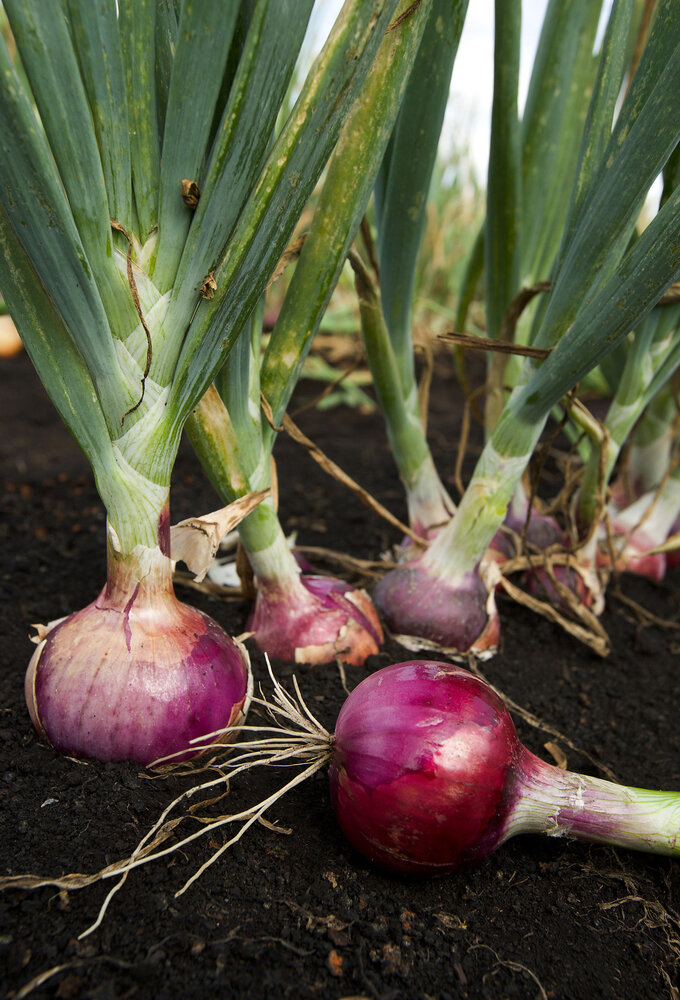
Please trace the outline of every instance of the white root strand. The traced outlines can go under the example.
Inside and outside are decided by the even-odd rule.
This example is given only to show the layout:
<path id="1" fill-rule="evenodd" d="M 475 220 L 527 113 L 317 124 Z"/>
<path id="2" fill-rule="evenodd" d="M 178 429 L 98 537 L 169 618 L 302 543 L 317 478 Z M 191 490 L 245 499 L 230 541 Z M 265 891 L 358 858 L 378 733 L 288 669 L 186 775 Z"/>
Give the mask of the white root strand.
<path id="1" fill-rule="evenodd" d="M 212 736 L 221 737 L 223 733 L 217 732 L 193 741 L 203 751 L 225 748 L 237 751 L 231 759 L 208 765 L 219 770 L 219 776 L 184 791 L 165 808 L 158 819 L 141 840 L 129 858 L 101 874 L 101 878 L 120 877 L 105 898 L 95 922 L 80 935 L 81 940 L 99 927 L 114 896 L 124 884 L 128 875 L 133 869 L 164 857 L 223 826 L 239 822 L 243 824 L 236 834 L 216 851 L 187 881 L 175 896 L 181 895 L 230 847 L 241 839 L 249 828 L 263 816 L 266 811 L 289 791 L 309 778 L 326 764 L 331 754 L 332 736 L 319 722 L 304 702 L 295 675 L 293 681 L 297 700 L 287 692 L 275 677 L 267 657 L 267 665 L 274 688 L 273 698 L 270 702 L 264 696 L 251 700 L 263 707 L 275 725 L 233 727 L 238 733 L 263 734 L 261 738 L 250 739 L 236 745 L 206 742 Z M 237 775 L 257 766 L 298 766 L 305 763 L 305 768 L 270 796 L 239 813 L 221 816 L 211 822 L 201 819 L 203 827 L 168 847 L 142 856 L 145 845 L 166 825 L 167 817 L 179 804 L 198 794 L 230 781 Z M 287 720 L 291 728 L 279 725 L 279 719 Z"/>

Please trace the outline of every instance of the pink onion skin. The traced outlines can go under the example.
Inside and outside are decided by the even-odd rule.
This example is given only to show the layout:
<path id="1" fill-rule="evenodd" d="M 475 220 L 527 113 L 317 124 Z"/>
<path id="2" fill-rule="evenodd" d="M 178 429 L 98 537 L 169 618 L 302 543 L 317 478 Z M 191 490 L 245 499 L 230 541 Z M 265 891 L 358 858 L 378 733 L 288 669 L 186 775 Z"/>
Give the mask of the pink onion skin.
<path id="1" fill-rule="evenodd" d="M 531 546 L 541 551 L 545 550 L 555 545 L 564 545 L 567 541 L 565 534 L 553 517 L 543 514 L 532 508 L 527 525 L 525 517 L 520 518 L 515 516 L 509 508 L 504 524 L 521 537 L 524 533 L 525 541 Z"/>
<path id="2" fill-rule="evenodd" d="M 350 665 L 362 665 L 369 656 L 378 653 L 383 640 L 382 629 L 373 603 L 365 592 L 335 578 L 304 573 L 285 585 L 258 581 L 258 590 L 248 629 L 254 633 L 257 647 L 271 656 L 302 663 L 319 664 L 333 662 L 337 657 Z"/>
<path id="3" fill-rule="evenodd" d="M 500 625 L 495 603 L 479 573 L 475 571 L 464 574 L 463 579 L 454 583 L 434 573 L 420 556 L 401 565 L 385 574 L 374 589 L 374 600 L 390 631 L 396 635 L 413 636 L 448 651 L 465 652 L 469 651 L 482 652 L 494 650 L 499 640 Z"/>
<path id="4" fill-rule="evenodd" d="M 516 793 L 514 774 L 526 752 L 518 741 L 512 721 L 500 699 L 484 684 L 468 672 L 451 664 L 410 660 L 375 672 L 354 689 L 342 708 L 337 721 L 330 774 L 331 799 L 340 824 L 349 841 L 372 862 L 393 871 L 407 873 L 444 873 L 485 857 L 505 839 L 505 821 Z"/>
<path id="5" fill-rule="evenodd" d="M 659 543 L 652 538 L 641 528 L 631 534 L 627 539 L 625 546 L 615 560 L 615 567 L 618 572 L 629 572 L 659 582 L 664 579 L 667 567 L 667 555 L 663 553 L 650 554 L 649 550 L 655 548 Z M 611 525 L 614 538 L 614 548 L 618 551 L 629 529 L 626 525 L 618 526 L 615 518 Z M 598 548 L 597 567 L 610 566 L 612 561 L 608 545 L 605 543 Z"/>
<path id="6" fill-rule="evenodd" d="M 169 513 L 165 506 L 158 521 L 158 549 L 139 547 L 125 555 L 116 549 L 110 529 L 107 538 L 107 582 L 97 599 L 85 608 L 48 627 L 29 664 L 25 681 L 25 696 L 32 722 L 37 730 L 62 754 L 104 761 L 130 761 L 145 765 L 174 753 L 176 761 L 193 756 L 199 751 L 187 750 L 192 739 L 216 732 L 225 732 L 246 713 L 253 684 L 246 649 L 227 636 L 209 616 L 177 600 L 173 590 L 169 552 Z"/>
<path id="7" fill-rule="evenodd" d="M 680 565 L 680 548 L 676 548 L 665 553 L 667 570 L 673 569 L 679 565 Z M 680 532 L 680 517 L 674 523 L 669 532 L 669 537 L 670 537 Z"/>
<path id="8" fill-rule="evenodd" d="M 523 577 L 527 592 L 540 599 L 546 600 L 556 609 L 568 612 L 571 610 L 569 602 L 560 592 L 546 570 L 539 566 L 527 572 Z M 552 568 L 552 572 L 557 582 L 569 590 L 583 607 L 592 608 L 595 602 L 595 596 L 586 583 L 582 575 L 575 568 L 564 565 L 555 564 Z"/>

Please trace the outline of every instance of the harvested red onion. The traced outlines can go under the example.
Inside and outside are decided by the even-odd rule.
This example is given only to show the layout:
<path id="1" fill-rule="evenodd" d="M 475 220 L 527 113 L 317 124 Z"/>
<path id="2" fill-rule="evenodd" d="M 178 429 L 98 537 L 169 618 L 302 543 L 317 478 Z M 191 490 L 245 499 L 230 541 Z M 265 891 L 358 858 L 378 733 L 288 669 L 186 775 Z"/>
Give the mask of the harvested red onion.
<path id="1" fill-rule="evenodd" d="M 294 678 L 295 696 L 284 689 L 269 669 L 274 689 L 270 700 L 253 698 L 270 715 L 270 724 L 243 727 L 243 737 L 215 776 L 181 793 L 163 812 L 128 859 L 101 872 L 102 877 L 122 876 L 117 886 L 109 894 L 92 929 L 99 925 L 109 901 L 131 869 L 160 859 L 220 827 L 240 823 L 240 827 L 188 880 L 178 895 L 183 892 L 283 796 L 329 763 L 330 794 L 339 823 L 350 842 L 371 861 L 395 872 L 431 874 L 448 872 L 482 859 L 514 834 L 542 832 L 555 837 L 567 836 L 663 854 L 680 855 L 680 792 L 667 793 L 627 787 L 596 778 L 564 771 L 537 758 L 520 743 L 507 709 L 493 689 L 468 671 L 449 663 L 415 660 L 388 666 L 367 677 L 351 692 L 339 714 L 334 735 L 327 731 L 305 704 Z M 142 852 L 174 809 L 199 792 L 209 792 L 255 766 L 286 765 L 286 783 L 263 800 L 233 815 L 222 815 L 177 842 L 153 852 Z"/>
<path id="2" fill-rule="evenodd" d="M 352 844 L 373 862 L 398 872 L 445 872 L 484 858 L 508 838 L 521 832 L 542 832 L 668 854 L 680 854 L 680 793 L 664 793 L 624 787 L 607 781 L 562 770 L 541 760 L 521 745 L 504 704 L 490 687 L 464 669 L 446 663 L 412 661 L 389 666 L 371 675 L 353 690 L 339 714 L 333 742 L 330 779 L 332 801 L 341 827 Z"/>
<path id="3" fill-rule="evenodd" d="M 338 657 L 349 664 L 360 665 L 370 656 L 378 652 L 382 641 L 382 631 L 374 606 L 365 591 L 353 588 L 345 582 L 331 577 L 304 573 L 284 579 L 259 580 L 254 610 L 248 625 L 249 630 L 254 632 L 258 647 L 272 656 L 297 662 L 317 664 L 329 662 Z"/>
<path id="4" fill-rule="evenodd" d="M 107 583 L 97 599 L 87 607 L 39 631 L 40 644 L 30 662 L 25 681 L 26 698 L 33 725 L 60 753 L 108 761 L 128 760 L 144 764 L 186 750 L 194 738 L 229 729 L 246 713 L 252 685 L 248 654 L 207 615 L 178 601 L 172 587 L 167 510 L 158 533 L 162 544 L 156 549 L 140 546 L 124 559 L 116 551 L 109 531 Z"/>

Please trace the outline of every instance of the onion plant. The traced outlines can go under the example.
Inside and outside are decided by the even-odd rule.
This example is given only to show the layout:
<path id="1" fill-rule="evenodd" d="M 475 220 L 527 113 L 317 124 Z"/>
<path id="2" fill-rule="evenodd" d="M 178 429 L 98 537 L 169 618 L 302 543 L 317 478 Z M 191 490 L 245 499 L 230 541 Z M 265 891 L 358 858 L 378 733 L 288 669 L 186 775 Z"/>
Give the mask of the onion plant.
<path id="1" fill-rule="evenodd" d="M 434 44 L 452 62 L 466 4 L 424 0 L 417 8 L 402 2 L 392 30 L 387 33 L 345 125 L 316 202 L 314 214 L 292 278 L 260 364 L 260 327 L 253 328 L 249 348 L 245 340 L 236 348 L 216 382 L 217 391 L 204 398 L 187 425 L 191 439 L 212 481 L 225 501 L 269 484 L 270 456 L 276 433 L 272 428 L 280 424 L 317 329 L 362 218 L 400 107 L 412 122 L 417 112 L 408 98 L 413 82 L 430 62 Z M 303 572 L 290 550 L 270 499 L 259 506 L 239 526 L 240 537 L 254 573 L 257 589 L 255 607 L 250 626 L 260 647 L 275 656 L 320 663 L 336 656 L 358 663 L 377 650 L 382 637 L 377 616 L 367 595 L 339 581 Z M 259 406 L 260 393 L 271 411 L 270 421 L 262 418 Z M 409 206 L 399 206 L 406 215 Z"/>
<path id="2" fill-rule="evenodd" d="M 609 527 L 616 549 L 614 560 L 617 567 L 660 579 L 665 573 L 665 558 L 662 553 L 646 556 L 646 552 L 665 542 L 678 513 L 670 497 L 670 482 L 666 488 L 665 502 L 658 502 L 654 518 L 643 516 L 670 470 L 677 410 L 668 384 L 680 364 L 680 332 L 678 328 L 679 306 L 662 307 L 654 310 L 645 318 L 626 345 L 625 361 L 604 422 L 602 438 L 592 444 L 585 463 L 583 480 L 579 488 L 576 508 L 577 530 L 585 541 L 580 553 L 580 558 L 601 563 L 611 562 L 610 540 L 604 519 L 595 531 L 589 530 L 602 511 L 602 498 L 624 444 L 631 441 L 631 453 L 627 474 L 628 489 L 623 481 L 614 490 L 609 509 Z M 638 424 L 637 447 L 633 445 L 632 434 Z"/>
<path id="3" fill-rule="evenodd" d="M 412 330 L 412 301 L 416 279 L 416 266 L 426 220 L 426 207 L 449 90 L 451 74 L 467 9 L 467 2 L 438 4 L 437 18 L 430 19 L 377 180 L 374 200 L 378 235 L 376 264 L 379 272 L 379 298 L 371 287 L 373 280 L 365 268 L 357 275 L 364 345 L 376 392 L 384 417 L 391 450 L 405 489 L 410 527 L 425 539 L 451 517 L 455 507 L 435 469 L 421 417 L 415 372 Z"/>
<path id="4" fill-rule="evenodd" d="M 355 259 L 363 338 L 392 453 L 405 489 L 411 527 L 424 541 L 431 541 L 451 519 L 456 509 L 437 472 L 426 438 L 415 374 L 412 330 L 412 304 L 418 255 L 424 229 L 426 204 L 449 90 L 450 79 L 467 4 L 449 4 L 428 27 L 376 185 L 377 257 L 380 293 L 368 269 Z M 493 596 L 477 577 L 470 577 L 465 616 L 451 613 L 459 598 L 441 581 L 437 595 L 428 599 L 429 634 L 419 638 L 463 650 L 473 646 L 480 653 L 494 648 L 497 637 L 497 615 Z M 408 541 L 400 549 L 400 567 L 384 576 L 375 590 L 375 600 L 389 628 L 407 643 L 414 630 L 419 633 L 420 601 L 412 599 L 421 589 L 422 548 Z"/>
<path id="5" fill-rule="evenodd" d="M 107 515 L 107 584 L 87 608 L 43 630 L 27 675 L 26 694 L 34 724 L 60 750 L 77 755 L 145 762 L 187 746 L 192 737 L 229 726 L 243 709 L 248 695 L 248 664 L 244 653 L 207 617 L 177 601 L 172 591 L 168 501 L 171 472 L 183 426 L 221 367 L 259 299 L 335 143 L 341 127 L 398 7 L 397 0 L 347 1 L 303 85 L 298 100 L 274 141 L 271 132 L 289 86 L 313 0 L 259 0 L 225 4 L 219 0 L 104 0 L 93 5 L 89 0 L 8 0 L 4 5 L 23 69 L 20 75 L 1 40 L 0 151 L 3 179 L 0 195 L 0 286 L 30 356 L 54 404 L 90 462 Z"/>
<path id="6" fill-rule="evenodd" d="M 577 535 L 587 540 L 580 554 L 582 559 L 605 563 L 613 561 L 617 567 L 661 579 L 666 569 L 666 555 L 650 551 L 665 543 L 679 512 L 673 497 L 673 482 L 665 482 L 672 473 L 677 432 L 677 407 L 671 383 L 680 364 L 680 307 L 672 294 L 669 301 L 652 310 L 631 336 L 620 345 L 602 368 L 612 397 L 604 422 L 602 438 L 594 442 L 587 438 L 583 480 L 579 488 L 576 510 Z M 589 528 L 602 506 L 601 498 L 612 477 L 624 446 L 628 451 L 625 471 L 612 486 L 608 525 L 603 522 L 594 532 Z M 669 198 L 680 180 L 680 156 L 677 148 L 665 169 L 661 205 Z"/>
<path id="7" fill-rule="evenodd" d="M 552 408 L 642 322 L 680 272 L 677 236 L 680 223 L 680 189 L 676 184 L 645 231 L 633 240 L 636 223 L 651 186 L 673 154 L 680 137 L 677 39 L 672 29 L 677 6 L 671 1 L 661 0 L 642 57 L 616 117 L 615 111 L 623 80 L 634 9 L 633 2 L 613 5 L 605 35 L 579 147 L 572 187 L 562 217 L 551 270 L 551 287 L 534 319 L 531 342 L 546 359 L 525 358 L 514 380 L 514 387 L 496 419 L 490 421 L 486 445 L 454 518 L 435 538 L 421 557 L 390 573 L 392 627 L 418 644 L 462 650 L 456 639 L 461 632 L 468 647 L 475 641 L 463 628 L 474 619 L 481 634 L 491 620 L 484 612 L 484 557 L 511 504 Z M 485 236 L 488 300 L 496 296 L 496 278 L 502 285 L 499 302 L 505 304 L 519 276 L 517 247 L 522 245 L 524 209 L 519 213 L 519 235 L 514 236 L 516 184 L 497 199 L 491 184 Z M 520 5 L 498 2 L 497 17 L 507 30 L 496 32 L 496 86 L 516 93 L 516 72 L 507 70 L 506 39 L 517 39 Z M 516 143 L 509 139 L 500 145 L 504 157 L 492 156 L 491 171 L 509 158 L 517 165 Z M 533 195 L 533 188 L 520 188 L 525 204 Z M 504 108 L 517 105 L 505 95 Z M 491 311 L 493 324 L 503 310 Z"/>
<path id="8" fill-rule="evenodd" d="M 516 109 L 519 42 L 518 8 L 503 4 L 498 10 L 495 88 L 492 122 L 486 233 L 471 257 L 482 267 L 485 252 L 487 323 L 489 337 L 501 337 L 505 310 L 517 289 L 521 272 L 530 283 L 549 252 L 556 253 L 555 235 L 568 210 L 564 199 L 554 198 L 575 168 L 589 91 L 595 71 L 592 50 L 599 12 L 594 4 L 569 12 L 563 4 L 551 3 L 545 17 L 521 134 Z M 419 417 L 410 331 L 412 295 L 425 206 L 442 120 L 455 46 L 442 47 L 433 35 L 434 47 L 421 62 L 419 78 L 413 73 L 396 132 L 388 150 L 376 195 L 381 303 L 362 277 L 362 324 L 365 344 L 393 453 L 405 485 L 411 523 L 424 537 L 431 537 L 450 520 L 455 507 L 435 471 Z M 463 601 L 468 612 L 450 614 L 461 598 L 457 581 L 451 592 L 440 580 L 436 611 L 429 600 L 427 639 L 446 647 L 488 653 L 498 639 L 497 613 L 491 589 L 474 573 Z M 380 581 L 375 596 L 389 626 L 410 646 L 409 633 L 420 630 L 408 595 L 419 589 L 423 565 L 412 545 L 400 548 L 401 562 L 409 564 Z M 490 360 L 486 402 L 487 427 L 493 426 L 503 399 L 503 354 Z M 530 541 L 546 544 L 563 539 L 555 523 L 536 515 L 530 519 Z M 542 184 L 523 217 L 523 240 L 519 240 L 521 188 L 533 188 L 546 172 L 555 179 L 554 185 Z M 514 528 L 523 526 L 528 505 L 520 485 L 509 513 Z M 493 542 L 495 548 L 504 547 L 504 536 L 499 533 Z M 422 116 L 423 95 L 427 95 L 427 117 Z"/>

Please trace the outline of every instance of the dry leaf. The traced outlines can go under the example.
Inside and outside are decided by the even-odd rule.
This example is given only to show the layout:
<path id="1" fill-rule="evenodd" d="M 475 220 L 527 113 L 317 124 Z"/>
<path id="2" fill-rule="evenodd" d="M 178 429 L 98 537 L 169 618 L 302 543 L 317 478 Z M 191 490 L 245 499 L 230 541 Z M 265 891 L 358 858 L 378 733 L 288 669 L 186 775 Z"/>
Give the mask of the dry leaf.
<path id="1" fill-rule="evenodd" d="M 198 204 L 201 192 L 196 182 L 188 179 L 183 179 L 181 183 L 182 197 L 183 202 L 190 208 L 195 210 Z"/>
<path id="2" fill-rule="evenodd" d="M 183 561 L 193 574 L 196 582 L 202 581 L 217 551 L 222 538 L 247 516 L 262 500 L 270 494 L 270 490 L 266 489 L 246 495 L 223 508 L 200 517 L 186 519 L 171 528 L 171 550 L 174 562 Z"/>

